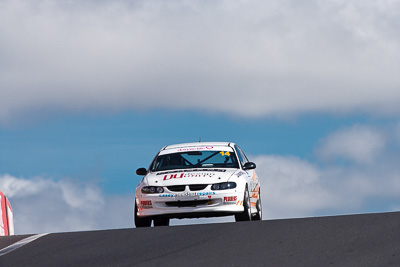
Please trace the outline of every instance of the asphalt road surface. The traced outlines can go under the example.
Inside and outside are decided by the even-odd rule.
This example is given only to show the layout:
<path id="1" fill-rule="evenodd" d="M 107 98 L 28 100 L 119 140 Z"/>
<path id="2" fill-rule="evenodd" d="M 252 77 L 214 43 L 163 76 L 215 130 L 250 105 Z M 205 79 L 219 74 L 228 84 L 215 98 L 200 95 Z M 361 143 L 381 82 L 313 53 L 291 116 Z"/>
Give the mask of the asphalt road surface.
<path id="1" fill-rule="evenodd" d="M 211 224 L 134 229 L 126 229 L 48 234 L 0 257 L 0 266 L 172 266 L 400 266 L 400 212 L 324 217 L 297 219 L 257 221 L 251 222 Z M 4 248 L 26 236 L 0 237 L 0 249 Z"/>

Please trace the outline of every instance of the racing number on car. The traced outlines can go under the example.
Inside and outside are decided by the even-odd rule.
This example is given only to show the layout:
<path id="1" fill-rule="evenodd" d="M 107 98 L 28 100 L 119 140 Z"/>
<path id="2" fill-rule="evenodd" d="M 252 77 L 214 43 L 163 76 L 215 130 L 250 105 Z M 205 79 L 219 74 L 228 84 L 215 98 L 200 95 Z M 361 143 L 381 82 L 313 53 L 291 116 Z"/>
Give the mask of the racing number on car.
<path id="1" fill-rule="evenodd" d="M 223 152 L 225 151 L 221 151 L 220 154 L 223 156 L 230 156 L 230 155 L 229 151 Z"/>

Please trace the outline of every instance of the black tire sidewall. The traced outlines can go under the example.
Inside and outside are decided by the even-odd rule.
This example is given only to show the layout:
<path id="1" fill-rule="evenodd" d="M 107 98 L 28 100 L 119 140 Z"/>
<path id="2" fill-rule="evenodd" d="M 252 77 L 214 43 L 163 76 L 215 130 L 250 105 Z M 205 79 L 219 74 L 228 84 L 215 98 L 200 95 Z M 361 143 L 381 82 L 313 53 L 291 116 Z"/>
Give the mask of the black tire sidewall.
<path id="1" fill-rule="evenodd" d="M 257 211 L 257 212 L 253 218 L 253 220 L 262 220 L 262 210 L 261 195 L 259 190 L 258 195 L 258 197 L 256 205 Z"/>
<path id="2" fill-rule="evenodd" d="M 134 219 L 134 221 L 136 228 L 143 227 L 150 227 L 151 225 L 151 218 L 141 218 L 137 216 L 137 210 L 138 212 L 136 201 L 135 199 Z"/>
<path id="3" fill-rule="evenodd" d="M 244 209 L 242 213 L 235 215 L 235 221 L 251 221 L 251 218 L 252 216 L 249 204 L 250 200 L 250 197 L 247 185 L 246 186 L 246 187 L 243 200 L 243 205 Z"/>

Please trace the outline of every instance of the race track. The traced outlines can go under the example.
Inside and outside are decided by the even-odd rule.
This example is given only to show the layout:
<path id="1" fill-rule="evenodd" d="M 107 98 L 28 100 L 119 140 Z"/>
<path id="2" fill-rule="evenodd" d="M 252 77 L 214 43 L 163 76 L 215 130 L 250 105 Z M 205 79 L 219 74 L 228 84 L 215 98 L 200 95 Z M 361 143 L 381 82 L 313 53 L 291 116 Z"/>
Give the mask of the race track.
<path id="1" fill-rule="evenodd" d="M 0 257 L 0 266 L 166 266 L 400 266 L 400 212 L 341 216 L 232 223 L 164 227 L 141 229 L 127 229 L 49 234 Z M 0 249 L 26 237 L 26 236 L 0 237 Z"/>

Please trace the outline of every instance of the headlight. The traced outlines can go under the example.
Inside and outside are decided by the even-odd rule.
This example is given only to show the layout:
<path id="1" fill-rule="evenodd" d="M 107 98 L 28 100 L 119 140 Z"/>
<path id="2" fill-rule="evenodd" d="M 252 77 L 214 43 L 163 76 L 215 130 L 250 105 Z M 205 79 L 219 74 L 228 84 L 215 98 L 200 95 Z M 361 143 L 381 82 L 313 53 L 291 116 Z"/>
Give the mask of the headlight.
<path id="1" fill-rule="evenodd" d="M 223 190 L 232 189 L 236 188 L 236 183 L 234 182 L 225 182 L 223 183 L 214 184 L 211 186 L 211 190 Z"/>
<path id="2" fill-rule="evenodd" d="M 145 186 L 147 187 L 143 187 L 141 190 L 142 193 L 148 194 L 163 193 L 164 191 L 163 187 L 153 186 Z"/>

